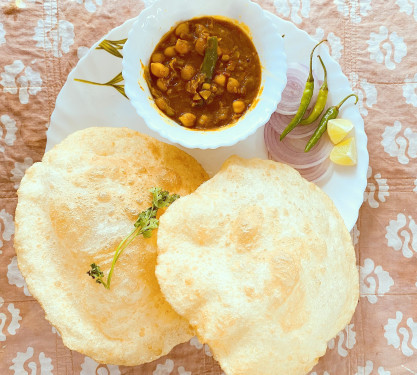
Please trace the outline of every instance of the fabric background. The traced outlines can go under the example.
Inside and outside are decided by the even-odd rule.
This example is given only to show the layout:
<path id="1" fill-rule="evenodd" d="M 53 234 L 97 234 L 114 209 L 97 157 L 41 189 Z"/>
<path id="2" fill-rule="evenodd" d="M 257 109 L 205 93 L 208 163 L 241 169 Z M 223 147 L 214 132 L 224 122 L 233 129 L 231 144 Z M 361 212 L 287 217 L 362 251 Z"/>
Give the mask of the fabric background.
<path id="1" fill-rule="evenodd" d="M 327 353 L 313 370 L 312 375 L 398 375 L 417 374 L 417 132 L 417 0 L 257 0 L 260 5 L 281 17 L 291 21 L 318 39 L 325 37 L 329 40 L 332 55 L 338 61 L 360 99 L 359 105 L 369 140 L 370 166 L 368 172 L 368 183 L 358 221 L 352 232 L 360 270 L 361 292 L 360 301 L 352 322 L 329 343 Z M 194 339 L 177 347 L 168 355 L 153 363 L 131 368 L 97 364 L 92 359 L 67 349 L 54 329 L 44 318 L 44 312 L 30 294 L 18 269 L 13 244 L 13 217 L 17 201 L 16 190 L 25 170 L 43 157 L 47 129 L 56 98 L 68 75 L 91 45 L 113 28 L 136 15 L 152 1 L 128 0 L 0 0 L 0 374 L 29 374 L 170 375 L 219 375 L 223 372 L 213 359 L 208 347 Z"/>

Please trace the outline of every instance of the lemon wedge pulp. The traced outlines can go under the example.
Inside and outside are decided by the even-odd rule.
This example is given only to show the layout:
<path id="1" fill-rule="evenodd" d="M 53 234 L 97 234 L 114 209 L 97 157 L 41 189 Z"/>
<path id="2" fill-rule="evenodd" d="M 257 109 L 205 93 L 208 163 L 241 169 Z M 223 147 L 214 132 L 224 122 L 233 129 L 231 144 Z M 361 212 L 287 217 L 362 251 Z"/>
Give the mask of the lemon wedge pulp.
<path id="1" fill-rule="evenodd" d="M 350 120 L 346 119 L 331 119 L 330 121 L 329 119 L 327 126 L 327 130 L 329 137 L 333 144 L 337 144 L 345 138 L 348 133 L 352 130 L 354 125 L 353 124 Z"/>
<path id="2" fill-rule="evenodd" d="M 341 142 L 334 147 L 330 154 L 330 160 L 336 164 L 347 166 L 356 165 L 357 161 L 357 154 L 356 149 L 355 138 L 351 137 Z"/>

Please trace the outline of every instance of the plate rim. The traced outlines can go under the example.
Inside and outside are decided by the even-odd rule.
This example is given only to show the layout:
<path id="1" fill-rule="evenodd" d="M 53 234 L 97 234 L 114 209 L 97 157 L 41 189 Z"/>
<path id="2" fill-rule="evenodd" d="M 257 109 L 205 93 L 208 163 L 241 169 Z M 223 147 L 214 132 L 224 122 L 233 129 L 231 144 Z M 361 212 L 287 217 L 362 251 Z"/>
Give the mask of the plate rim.
<path id="1" fill-rule="evenodd" d="M 352 113 L 359 124 L 355 123 L 355 135 L 358 154 L 361 159 L 361 163 L 356 166 L 357 172 L 355 178 L 355 194 L 350 197 L 351 201 L 348 206 L 349 212 L 345 212 L 338 207 L 331 195 L 326 192 L 335 204 L 344 220 L 346 227 L 350 232 L 353 228 L 359 216 L 359 211 L 363 203 L 363 198 L 367 183 L 367 175 L 369 163 L 369 154 L 367 148 L 368 138 L 365 132 L 364 121 L 358 109 Z M 126 38 L 137 17 L 136 16 L 125 21 L 121 24 L 113 28 L 92 45 L 86 54 L 80 58 L 69 74 L 56 99 L 55 106 L 51 116 L 47 133 L 47 141 L 45 151 L 46 152 L 53 146 L 59 142 L 59 140 L 52 140 L 54 137 L 54 132 L 58 126 L 57 119 L 61 107 L 63 94 L 74 81 L 74 77 L 80 65 L 84 64 L 91 55 L 102 40 L 107 38 L 111 35 L 120 31 L 126 29 Z M 267 10 L 263 9 L 268 17 L 272 17 L 277 22 L 281 23 L 292 32 L 301 33 L 307 39 L 310 44 L 316 42 L 307 32 L 299 28 L 291 22 L 281 18 Z M 343 72 L 339 63 L 326 51 L 326 59 L 331 62 L 331 66 L 339 71 L 338 78 L 342 80 L 353 93 L 349 80 Z M 247 139 L 251 139 L 250 135 Z"/>

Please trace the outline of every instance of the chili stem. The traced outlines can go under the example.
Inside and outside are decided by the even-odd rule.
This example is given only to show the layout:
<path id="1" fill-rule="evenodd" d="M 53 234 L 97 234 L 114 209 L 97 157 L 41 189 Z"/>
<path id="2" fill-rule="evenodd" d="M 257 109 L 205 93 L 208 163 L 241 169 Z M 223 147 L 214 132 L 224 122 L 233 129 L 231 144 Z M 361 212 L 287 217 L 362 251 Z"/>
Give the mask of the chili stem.
<path id="1" fill-rule="evenodd" d="M 339 104 L 335 106 L 337 109 L 338 111 L 340 108 L 347 99 L 353 96 L 357 97 L 356 98 L 356 100 L 354 104 L 356 105 L 358 101 L 358 96 L 355 94 L 353 93 L 349 95 L 344 98 Z"/>
<path id="2" fill-rule="evenodd" d="M 312 64 L 313 54 L 315 50 L 318 46 L 324 42 L 327 42 L 327 40 L 325 39 L 316 44 L 311 52 L 310 57 L 310 68 L 309 72 L 308 81 L 314 81 L 314 79 L 312 73 Z"/>
<path id="3" fill-rule="evenodd" d="M 328 89 L 327 78 L 327 70 L 322 60 L 320 55 L 318 55 L 318 57 L 322 66 L 324 73 L 324 79 L 321 88 L 321 90 L 326 89 L 326 90 Z"/>

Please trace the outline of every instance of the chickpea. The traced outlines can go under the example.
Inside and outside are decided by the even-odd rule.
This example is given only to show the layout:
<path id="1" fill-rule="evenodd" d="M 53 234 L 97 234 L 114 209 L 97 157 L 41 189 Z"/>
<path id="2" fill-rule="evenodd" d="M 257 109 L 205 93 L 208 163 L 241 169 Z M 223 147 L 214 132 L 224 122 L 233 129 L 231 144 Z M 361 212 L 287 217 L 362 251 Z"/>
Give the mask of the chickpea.
<path id="1" fill-rule="evenodd" d="M 176 55 L 176 51 L 174 46 L 168 46 L 170 47 L 166 47 L 164 51 L 164 55 L 168 57 L 174 57 Z"/>
<path id="2" fill-rule="evenodd" d="M 201 37 L 197 39 L 195 44 L 195 48 L 198 54 L 203 55 L 205 54 L 206 44 L 206 39 Z"/>
<path id="3" fill-rule="evenodd" d="M 214 77 L 214 82 L 220 86 L 224 87 L 226 82 L 226 76 L 222 74 L 219 74 Z"/>
<path id="4" fill-rule="evenodd" d="M 155 101 L 156 105 L 158 106 L 160 110 L 164 112 L 169 116 L 173 116 L 175 115 L 175 111 L 169 105 L 166 99 L 162 97 L 158 97 L 160 98 L 156 98 Z"/>
<path id="5" fill-rule="evenodd" d="M 156 98 L 155 101 L 156 104 L 161 111 L 166 112 L 168 105 L 166 101 L 163 97 L 158 97 L 160 98 Z"/>
<path id="6" fill-rule="evenodd" d="M 189 81 L 194 76 L 195 72 L 195 68 L 191 65 L 187 64 L 181 70 L 181 78 L 184 80 Z"/>
<path id="7" fill-rule="evenodd" d="M 211 91 L 209 90 L 203 90 L 199 92 L 200 96 L 205 100 L 207 100 L 211 95 Z"/>
<path id="8" fill-rule="evenodd" d="M 168 76 L 169 72 L 169 68 L 160 63 L 151 63 L 151 71 L 153 75 L 159 78 L 164 78 Z"/>
<path id="9" fill-rule="evenodd" d="M 190 47 L 188 42 L 186 40 L 178 39 L 175 46 L 175 50 L 179 53 L 182 54 L 186 54 L 190 51 Z"/>
<path id="10" fill-rule="evenodd" d="M 176 29 L 175 32 L 176 35 L 179 36 L 181 36 L 182 37 L 190 32 L 188 23 L 184 22 L 184 23 L 179 24 Z"/>
<path id="11" fill-rule="evenodd" d="M 185 126 L 188 127 L 193 127 L 195 123 L 196 119 L 196 117 L 194 114 L 190 113 L 184 113 L 183 115 L 179 117 L 180 122 Z"/>
<path id="12" fill-rule="evenodd" d="M 161 63 L 165 60 L 165 56 L 162 53 L 158 52 L 152 55 L 151 60 L 152 62 L 157 63 L 155 62 Z"/>
<path id="13" fill-rule="evenodd" d="M 164 79 L 159 78 L 156 83 L 158 88 L 163 91 L 167 91 L 167 86 L 166 81 L 162 80 Z"/>
<path id="14" fill-rule="evenodd" d="M 227 87 L 227 91 L 230 93 L 237 93 L 238 91 L 239 86 L 239 82 L 234 78 L 230 77 L 228 80 Z"/>
<path id="15" fill-rule="evenodd" d="M 241 100 L 235 100 L 232 105 L 233 109 L 235 113 L 242 113 L 245 109 L 245 103 Z"/>
<path id="16" fill-rule="evenodd" d="M 210 120 L 209 116 L 202 114 L 204 115 L 201 115 L 197 122 L 198 122 L 198 124 L 202 127 L 207 127 L 208 123 L 209 125 Z"/>
<path id="17" fill-rule="evenodd" d="M 223 56 L 222 54 L 221 60 L 226 62 L 230 60 L 230 56 L 228 54 L 224 54 Z"/>

